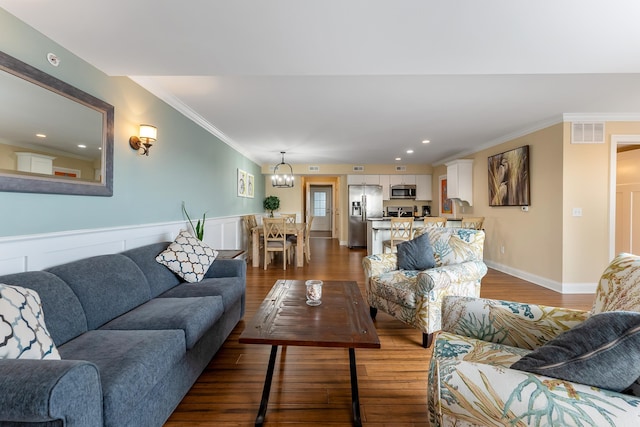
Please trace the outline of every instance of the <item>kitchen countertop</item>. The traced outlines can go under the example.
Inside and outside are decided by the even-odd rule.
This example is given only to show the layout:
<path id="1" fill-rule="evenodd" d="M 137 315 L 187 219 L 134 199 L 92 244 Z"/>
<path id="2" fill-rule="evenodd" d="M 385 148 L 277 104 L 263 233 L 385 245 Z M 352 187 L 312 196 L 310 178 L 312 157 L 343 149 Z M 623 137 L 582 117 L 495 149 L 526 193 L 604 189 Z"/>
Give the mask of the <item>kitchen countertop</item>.
<path id="1" fill-rule="evenodd" d="M 393 218 L 397 218 L 393 216 L 382 216 L 384 217 L 367 218 L 367 221 L 390 221 L 392 217 Z M 436 218 L 434 217 L 417 216 L 412 218 L 415 221 L 421 221 L 425 218 Z M 447 218 L 447 221 L 462 221 L 462 219 L 460 218 Z"/>

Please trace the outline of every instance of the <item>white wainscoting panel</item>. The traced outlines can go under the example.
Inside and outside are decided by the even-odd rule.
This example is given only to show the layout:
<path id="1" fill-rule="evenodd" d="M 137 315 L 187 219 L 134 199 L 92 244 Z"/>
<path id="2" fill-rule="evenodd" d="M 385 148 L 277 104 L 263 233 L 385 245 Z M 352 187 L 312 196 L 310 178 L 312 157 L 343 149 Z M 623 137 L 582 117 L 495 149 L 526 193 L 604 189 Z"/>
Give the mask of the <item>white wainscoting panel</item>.
<path id="1" fill-rule="evenodd" d="M 153 243 L 164 241 L 172 241 L 181 229 L 191 228 L 188 223 L 181 221 L 101 229 L 77 230 L 44 234 L 6 237 L 0 238 L 0 275 L 39 270 L 93 256 L 116 253 Z M 206 220 L 204 242 L 216 249 L 246 249 L 243 223 L 240 216 L 212 218 Z"/>

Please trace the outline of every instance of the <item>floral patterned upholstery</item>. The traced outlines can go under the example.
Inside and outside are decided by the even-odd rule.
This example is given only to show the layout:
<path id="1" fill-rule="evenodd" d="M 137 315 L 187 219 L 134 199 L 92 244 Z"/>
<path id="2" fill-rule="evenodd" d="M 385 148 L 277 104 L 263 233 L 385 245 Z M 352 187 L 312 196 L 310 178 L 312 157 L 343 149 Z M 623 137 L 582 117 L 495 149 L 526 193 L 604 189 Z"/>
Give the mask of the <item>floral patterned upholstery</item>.
<path id="1" fill-rule="evenodd" d="M 396 254 L 378 254 L 365 257 L 363 263 L 366 279 L 366 296 L 369 304 L 372 308 L 381 310 L 427 334 L 440 330 L 441 326 L 441 303 L 444 296 L 449 295 L 479 296 L 481 279 L 488 272 L 483 260 L 484 231 L 457 228 L 425 227 L 423 232 L 428 233 L 437 267 L 422 271 L 398 270 Z"/>
<path id="2" fill-rule="evenodd" d="M 442 331 L 437 336 L 429 372 L 428 406 L 431 426 L 594 426 L 640 426 L 640 397 L 619 393 L 508 368 L 517 360 L 555 337 L 579 324 L 595 313 L 615 310 L 640 311 L 640 256 L 620 254 L 610 264 L 601 277 L 592 311 L 583 311 L 505 301 L 449 296 L 444 298 L 442 310 Z"/>

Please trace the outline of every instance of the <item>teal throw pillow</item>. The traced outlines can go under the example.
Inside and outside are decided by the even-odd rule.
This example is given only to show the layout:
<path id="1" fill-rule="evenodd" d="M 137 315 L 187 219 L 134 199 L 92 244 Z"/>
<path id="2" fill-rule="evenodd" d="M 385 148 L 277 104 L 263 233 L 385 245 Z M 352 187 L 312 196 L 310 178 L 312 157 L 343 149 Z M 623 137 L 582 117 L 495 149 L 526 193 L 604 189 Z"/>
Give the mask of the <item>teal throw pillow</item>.
<path id="1" fill-rule="evenodd" d="M 595 314 L 579 325 L 559 335 L 513 364 L 511 368 L 618 392 L 626 391 L 640 376 L 640 312 L 612 311 Z"/>
<path id="2" fill-rule="evenodd" d="M 432 247 L 429 240 L 429 235 L 425 233 L 411 240 L 397 244 L 397 261 L 399 269 L 406 270 L 424 270 L 432 268 L 436 266 Z"/>

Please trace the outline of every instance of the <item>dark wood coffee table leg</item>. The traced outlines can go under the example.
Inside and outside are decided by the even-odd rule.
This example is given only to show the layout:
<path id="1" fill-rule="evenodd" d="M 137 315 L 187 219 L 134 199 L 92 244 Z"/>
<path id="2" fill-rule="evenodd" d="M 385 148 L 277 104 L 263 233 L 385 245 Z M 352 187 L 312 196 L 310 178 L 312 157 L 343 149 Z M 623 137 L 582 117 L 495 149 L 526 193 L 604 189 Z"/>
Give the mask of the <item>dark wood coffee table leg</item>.
<path id="1" fill-rule="evenodd" d="M 362 426 L 360 411 L 359 394 L 358 390 L 356 361 L 354 348 L 349 348 L 350 370 L 351 385 L 352 403 L 352 409 L 354 426 L 358 427 Z"/>
<path id="2" fill-rule="evenodd" d="M 277 345 L 273 345 L 271 350 L 266 377 L 265 380 L 261 402 L 258 414 L 255 423 L 255 427 L 262 427 L 264 422 L 267 408 L 270 391 L 277 353 L 278 347 Z"/>

